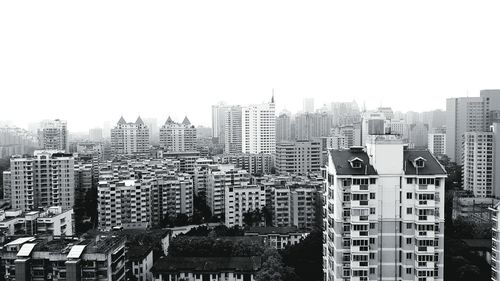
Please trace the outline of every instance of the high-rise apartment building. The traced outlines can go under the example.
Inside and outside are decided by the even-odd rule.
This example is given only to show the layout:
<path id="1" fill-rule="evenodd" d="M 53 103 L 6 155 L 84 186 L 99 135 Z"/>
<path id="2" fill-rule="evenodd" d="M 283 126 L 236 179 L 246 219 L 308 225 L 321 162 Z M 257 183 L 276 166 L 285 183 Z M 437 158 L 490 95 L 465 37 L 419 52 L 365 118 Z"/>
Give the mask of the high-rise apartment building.
<path id="1" fill-rule="evenodd" d="M 428 136 L 428 148 L 431 153 L 436 157 L 441 156 L 446 154 L 446 134 L 444 133 L 429 133 Z"/>
<path id="2" fill-rule="evenodd" d="M 140 155 L 149 153 L 150 144 L 149 137 L 149 129 L 145 124 L 139 116 L 135 123 L 127 123 L 122 116 L 117 124 L 111 131 L 111 146 L 112 154 L 117 155 L 134 155 L 138 154 Z"/>
<path id="3" fill-rule="evenodd" d="M 59 119 L 53 120 L 46 120 L 40 123 L 40 129 L 38 130 L 39 144 L 39 148 L 46 150 L 57 150 L 62 151 L 69 152 L 69 146 L 68 135 L 67 122 Z"/>
<path id="4" fill-rule="evenodd" d="M 451 98 L 447 99 L 446 110 L 447 117 L 446 120 L 446 147 L 447 151 L 446 154 L 450 159 L 460 165 L 463 163 L 463 148 L 462 144 L 464 140 L 464 134 L 467 132 L 485 132 L 488 128 L 489 112 L 488 105 L 482 97 L 464 97 L 460 98 Z"/>
<path id="5" fill-rule="evenodd" d="M 294 142 L 283 142 L 278 144 L 276 150 L 275 166 L 277 174 L 298 174 L 319 173 L 321 166 L 321 143 L 318 141 L 296 141 Z"/>
<path id="6" fill-rule="evenodd" d="M 248 212 L 258 210 L 262 211 L 266 203 L 266 196 L 264 186 L 244 184 L 236 187 L 229 187 L 225 192 L 225 224 L 227 227 L 240 226 L 244 226 L 244 214 Z"/>
<path id="7" fill-rule="evenodd" d="M 4 174 L 11 175 L 8 177 L 9 183 L 4 182 L 4 199 L 10 200 L 13 209 L 19 209 L 23 211 L 33 210 L 55 206 L 61 206 L 63 210 L 68 210 L 73 208 L 75 187 L 74 178 L 74 159 L 72 155 L 63 153 L 56 151 L 35 151 L 34 156 L 26 157 L 16 156 L 11 158 L 10 162 L 11 166 L 10 172 Z"/>
<path id="8" fill-rule="evenodd" d="M 164 149 L 169 152 L 179 152 L 196 151 L 196 141 L 197 139 L 196 128 L 192 125 L 187 117 L 185 117 L 182 123 L 177 123 L 173 121 L 169 116 L 166 122 L 161 128 L 160 131 L 160 146 Z"/>
<path id="9" fill-rule="evenodd" d="M 292 140 L 291 127 L 291 120 L 290 116 L 284 113 L 283 113 L 276 117 L 276 143 L 278 143 L 284 141 L 288 141 Z"/>
<path id="10" fill-rule="evenodd" d="M 242 149 L 242 108 L 239 106 L 228 106 L 225 111 L 224 120 L 223 134 L 224 150 L 225 153 L 241 153 Z"/>
<path id="11" fill-rule="evenodd" d="M 242 169 L 246 171 L 251 175 L 264 175 L 271 174 L 272 170 L 274 166 L 274 157 L 270 154 L 250 154 L 239 153 L 235 154 L 225 154 L 221 155 L 220 162 L 224 164 L 229 164 L 233 165 L 237 168 Z"/>
<path id="12" fill-rule="evenodd" d="M 495 194 L 494 181 L 493 159 L 494 155 L 494 134 L 491 132 L 467 132 L 464 134 L 463 153 L 463 185 L 464 189 L 473 193 L 475 197 L 491 197 Z"/>
<path id="13" fill-rule="evenodd" d="M 444 280 L 444 186 L 446 171 L 428 150 L 406 150 L 400 138 L 393 135 L 374 135 L 368 140 L 366 150 L 359 148 L 352 148 L 348 150 L 330 150 L 329 155 L 329 162 L 327 170 L 327 185 L 324 200 L 324 234 L 323 251 L 325 280 Z"/>
<path id="14" fill-rule="evenodd" d="M 15 127 L 0 127 L 0 158 L 9 157 L 12 155 L 19 154 L 21 155 L 31 153 L 39 144 L 37 136 L 23 129 Z"/>
<path id="15" fill-rule="evenodd" d="M 359 123 L 361 120 L 361 116 L 359 108 L 355 101 L 351 102 L 339 102 L 331 104 L 331 111 L 333 115 L 333 121 L 335 126 L 347 125 L 351 125 L 355 123 Z"/>
<path id="16" fill-rule="evenodd" d="M 228 106 L 221 102 L 222 103 L 220 103 L 216 105 L 212 105 L 212 137 L 217 139 L 218 143 L 221 144 L 225 141 L 224 133 L 225 121 L 225 117 L 228 107 Z"/>
<path id="17" fill-rule="evenodd" d="M 295 136 L 296 140 L 312 140 L 328 136 L 333 125 L 333 118 L 331 114 L 324 112 L 322 113 L 307 113 L 299 114 L 295 116 Z"/>
<path id="18" fill-rule="evenodd" d="M 263 153 L 274 154 L 276 147 L 276 125 L 274 96 L 270 103 L 266 103 L 258 105 L 253 105 L 242 107 L 242 153 Z"/>
<path id="19" fill-rule="evenodd" d="M 421 122 L 417 122 L 416 124 L 411 124 L 409 127 L 409 143 L 410 147 L 412 147 L 427 148 L 428 144 L 428 134 L 429 130 L 428 125 Z"/>
<path id="20" fill-rule="evenodd" d="M 103 132 L 102 128 L 92 128 L 90 129 L 89 130 L 89 141 L 96 142 L 100 142 L 104 140 L 103 136 Z"/>
<path id="21" fill-rule="evenodd" d="M 225 194 L 228 189 L 240 187 L 249 182 L 249 174 L 244 170 L 238 169 L 231 165 L 218 165 L 217 168 L 210 169 L 207 175 L 206 198 L 206 204 L 210 209 L 213 216 L 221 218 L 225 213 Z"/>

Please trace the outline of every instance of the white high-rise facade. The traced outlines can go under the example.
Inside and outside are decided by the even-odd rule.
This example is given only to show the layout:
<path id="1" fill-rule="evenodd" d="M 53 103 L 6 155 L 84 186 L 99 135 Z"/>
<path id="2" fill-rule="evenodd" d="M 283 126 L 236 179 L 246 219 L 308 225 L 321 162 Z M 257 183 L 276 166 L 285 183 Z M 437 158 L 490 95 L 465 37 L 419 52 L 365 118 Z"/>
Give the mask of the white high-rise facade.
<path id="1" fill-rule="evenodd" d="M 46 150 L 56 150 L 68 152 L 69 150 L 68 131 L 67 126 L 67 122 L 59 119 L 53 120 L 46 120 L 40 123 L 40 129 L 38 130 L 39 144 L 40 148 Z"/>
<path id="2" fill-rule="evenodd" d="M 225 115 L 227 111 L 228 107 L 228 106 L 221 102 L 222 103 L 220 103 L 216 105 L 212 105 L 212 136 L 213 138 L 217 138 L 218 142 L 219 143 L 223 143 L 225 138 L 224 135 L 225 119 Z"/>
<path id="3" fill-rule="evenodd" d="M 264 186 L 251 185 L 245 184 L 235 187 L 229 187 L 225 192 L 225 224 L 227 227 L 240 226 L 244 226 L 244 214 L 248 212 L 258 210 L 262 211 L 262 210 L 266 203 L 266 196 Z"/>
<path id="4" fill-rule="evenodd" d="M 19 209 L 23 211 L 34 210 L 38 208 L 46 208 L 54 206 L 60 206 L 65 210 L 73 209 L 75 192 L 74 171 L 74 159 L 72 155 L 63 153 L 56 151 L 35 151 L 34 156 L 30 157 L 14 157 L 10 159 L 11 167 L 8 185 L 4 187 L 4 194 L 10 201 L 13 209 Z"/>
<path id="5" fill-rule="evenodd" d="M 223 134 L 224 138 L 224 153 L 240 153 L 242 150 L 242 108 L 239 106 L 231 106 L 226 108 L 224 118 L 224 132 Z"/>
<path id="6" fill-rule="evenodd" d="M 166 122 L 161 128 L 160 131 L 160 146 L 167 151 L 172 152 L 181 152 L 196 151 L 196 139 L 197 141 L 196 127 L 192 126 L 188 118 L 186 116 L 182 123 L 177 123 L 173 121 L 169 116 Z"/>
<path id="7" fill-rule="evenodd" d="M 440 156 L 446 154 L 446 134 L 444 133 L 429 133 L 428 136 L 428 148 L 431 153 L 436 156 Z"/>
<path id="8" fill-rule="evenodd" d="M 323 251 L 325 280 L 444 280 L 444 186 L 446 171 L 428 150 L 412 150 L 405 148 L 400 138 L 393 135 L 376 135 L 369 137 L 366 149 L 354 147 L 349 150 L 329 150 L 329 161 L 327 171 L 327 185 L 324 200 L 324 238 Z"/>
<path id="9" fill-rule="evenodd" d="M 274 96 L 270 103 L 266 103 L 258 105 L 254 105 L 242 107 L 242 153 L 263 153 L 274 154 L 276 147 L 276 124 L 275 109 Z"/>
<path id="10" fill-rule="evenodd" d="M 145 124 L 139 116 L 135 123 L 127 123 L 122 116 L 115 127 L 116 128 L 111 129 L 111 143 L 112 153 L 116 155 L 126 155 L 145 154 L 149 153 L 150 140 L 149 135 L 149 129 Z"/>

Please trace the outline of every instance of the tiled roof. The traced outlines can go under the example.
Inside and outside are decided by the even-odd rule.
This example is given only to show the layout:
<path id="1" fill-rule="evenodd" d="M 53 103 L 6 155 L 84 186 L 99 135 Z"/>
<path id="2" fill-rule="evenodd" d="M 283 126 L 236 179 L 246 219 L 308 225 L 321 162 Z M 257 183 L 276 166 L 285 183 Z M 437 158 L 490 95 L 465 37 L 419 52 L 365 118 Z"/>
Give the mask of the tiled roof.
<path id="1" fill-rule="evenodd" d="M 447 173 L 443 167 L 438 161 L 428 150 L 422 149 L 410 149 L 404 151 L 404 165 L 403 167 L 406 175 L 446 175 Z M 412 164 L 418 157 L 422 157 L 426 160 L 423 168 L 417 168 Z"/>
<path id="2" fill-rule="evenodd" d="M 377 175 L 377 173 L 373 166 L 369 162 L 369 157 L 365 152 L 360 149 L 347 149 L 343 150 L 329 150 L 338 175 Z M 354 159 L 358 158 L 362 160 L 361 167 L 359 168 L 352 168 L 352 167 L 349 161 Z"/>
<path id="3" fill-rule="evenodd" d="M 152 271 L 156 273 L 179 272 L 197 272 L 201 273 L 208 272 L 255 272 L 259 270 L 261 266 L 261 258 L 256 256 L 252 257 L 163 257 L 158 260 L 153 267 Z"/>

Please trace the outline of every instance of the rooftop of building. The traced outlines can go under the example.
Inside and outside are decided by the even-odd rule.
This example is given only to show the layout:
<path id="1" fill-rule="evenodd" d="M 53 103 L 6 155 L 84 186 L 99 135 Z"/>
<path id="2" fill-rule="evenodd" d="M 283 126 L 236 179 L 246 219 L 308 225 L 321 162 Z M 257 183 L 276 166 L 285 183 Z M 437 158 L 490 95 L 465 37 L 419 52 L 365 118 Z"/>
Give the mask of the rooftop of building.
<path id="1" fill-rule="evenodd" d="M 365 151 L 362 148 L 354 147 L 350 149 L 336 150 L 330 150 L 331 157 L 336 169 L 337 175 L 377 175 L 375 168 L 370 164 L 369 157 Z M 355 159 L 361 160 L 359 168 L 353 168 L 350 162 Z"/>
<path id="2" fill-rule="evenodd" d="M 127 258 L 132 261 L 140 261 L 144 259 L 150 254 L 153 249 L 153 245 L 127 245 L 127 249 L 126 254 Z"/>
<path id="3" fill-rule="evenodd" d="M 403 157 L 405 162 L 404 169 L 406 175 L 445 175 L 447 174 L 444 168 L 434 156 L 426 149 L 408 149 L 404 150 Z M 422 158 L 426 161 L 424 167 L 417 167 L 413 164 L 418 158 Z"/>
<path id="4" fill-rule="evenodd" d="M 250 227 L 247 231 L 246 229 L 245 234 L 251 234 L 256 233 L 261 235 L 278 234 L 282 235 L 293 234 L 299 234 L 306 233 L 306 231 L 299 230 L 298 228 L 294 226 L 289 226 L 291 227 Z"/>
<path id="5" fill-rule="evenodd" d="M 261 266 L 261 258 L 256 256 L 252 257 L 162 257 L 153 266 L 152 271 L 156 273 L 181 272 L 198 272 L 202 273 L 207 272 L 241 272 L 239 273 L 255 272 L 259 270 Z"/>

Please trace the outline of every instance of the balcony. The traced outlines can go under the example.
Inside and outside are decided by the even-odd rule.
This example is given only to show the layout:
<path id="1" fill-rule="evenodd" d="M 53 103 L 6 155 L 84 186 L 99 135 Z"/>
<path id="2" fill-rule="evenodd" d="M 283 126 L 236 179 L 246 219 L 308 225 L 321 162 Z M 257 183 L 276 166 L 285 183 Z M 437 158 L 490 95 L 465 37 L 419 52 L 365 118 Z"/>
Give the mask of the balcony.
<path id="1" fill-rule="evenodd" d="M 435 232 L 433 231 L 416 231 L 416 236 L 422 238 L 431 238 L 435 237 Z"/>
<path id="2" fill-rule="evenodd" d="M 351 192 L 368 192 L 369 190 L 369 185 L 352 185 L 351 188 Z"/>
<path id="3" fill-rule="evenodd" d="M 415 246 L 415 250 L 417 253 L 426 254 L 433 254 L 435 251 L 435 247 L 431 246 Z"/>
<path id="4" fill-rule="evenodd" d="M 368 215 L 364 216 L 351 216 L 351 221 L 354 222 L 367 222 L 369 217 L 368 216 Z"/>
<path id="5" fill-rule="evenodd" d="M 417 219 L 418 219 L 419 222 L 434 222 L 436 221 L 436 217 L 433 215 L 419 215 Z"/>
<path id="6" fill-rule="evenodd" d="M 367 246 L 351 246 L 351 253 L 368 253 L 369 249 L 369 247 Z"/>
<path id="7" fill-rule="evenodd" d="M 415 261 L 415 268 L 424 269 L 434 269 L 435 263 L 431 261 Z"/>
<path id="8" fill-rule="evenodd" d="M 435 208 L 436 205 L 434 200 L 418 200 L 416 203 L 416 207 L 419 208 L 425 207 L 426 208 Z"/>
<path id="9" fill-rule="evenodd" d="M 435 185 L 431 184 L 427 185 L 421 184 L 419 184 L 417 190 L 416 189 L 417 194 L 419 192 L 434 192 L 435 190 Z"/>

